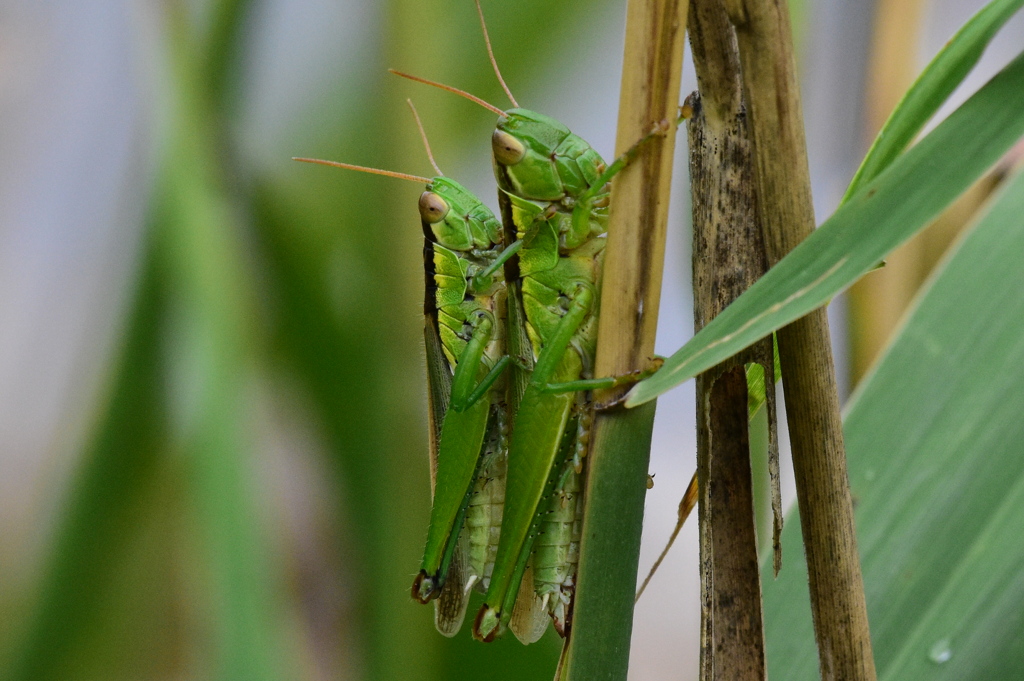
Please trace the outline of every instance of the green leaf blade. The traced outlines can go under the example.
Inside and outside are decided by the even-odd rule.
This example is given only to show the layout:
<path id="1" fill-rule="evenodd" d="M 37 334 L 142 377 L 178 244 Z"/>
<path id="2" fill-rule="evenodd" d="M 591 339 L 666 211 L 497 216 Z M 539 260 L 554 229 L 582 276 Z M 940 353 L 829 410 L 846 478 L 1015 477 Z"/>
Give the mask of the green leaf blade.
<path id="1" fill-rule="evenodd" d="M 1024 312 L 1024 270 L 1019 265 L 1024 246 L 1024 174 L 1019 173 L 1000 194 L 987 215 L 960 244 L 917 303 L 901 333 L 851 402 L 844 428 L 849 459 L 851 488 L 857 504 L 856 523 L 879 679 L 1018 679 L 1024 671 L 1024 553 L 1024 469 L 1020 464 L 1024 403 L 1024 336 L 1019 331 Z M 817 672 L 798 527 L 788 522 L 783 544 L 791 559 L 777 581 L 764 581 L 769 661 L 773 678 L 814 679 Z"/>
<path id="2" fill-rule="evenodd" d="M 870 270 L 890 252 L 925 226 L 1000 158 L 1024 133 L 1024 54 L 1019 55 L 930 134 L 832 215 L 827 221 L 665 362 L 663 368 L 631 390 L 625 405 L 630 408 L 649 401 L 720 362 L 781 327 L 818 308 Z"/>
<path id="3" fill-rule="evenodd" d="M 988 44 L 996 33 L 1024 4 L 1024 0 L 992 0 L 966 23 L 927 66 L 897 105 L 883 126 L 854 176 L 843 198 L 843 203 L 889 165 L 908 145 L 977 63 Z"/>

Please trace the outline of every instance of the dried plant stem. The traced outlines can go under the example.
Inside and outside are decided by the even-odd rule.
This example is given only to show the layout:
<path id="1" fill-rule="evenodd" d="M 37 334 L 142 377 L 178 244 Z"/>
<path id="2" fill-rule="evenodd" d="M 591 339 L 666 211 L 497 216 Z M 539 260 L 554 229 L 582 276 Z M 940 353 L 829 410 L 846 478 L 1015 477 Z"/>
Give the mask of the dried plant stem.
<path id="1" fill-rule="evenodd" d="M 763 625 L 748 429 L 746 362 L 761 363 L 768 377 L 774 374 L 771 339 L 764 340 L 697 377 L 697 410 L 701 595 L 702 609 L 700 677 L 703 681 L 719 679 L 761 681 L 766 677 Z M 700 86 L 707 96 L 692 95 L 689 100 L 694 112 L 688 124 L 693 215 L 693 258 L 695 326 L 698 331 L 766 271 L 766 258 L 757 209 L 752 153 L 743 110 L 738 58 L 728 21 L 720 5 L 698 1 L 691 7 L 690 24 L 691 44 Z M 777 462 L 774 387 L 770 380 L 766 385 L 772 458 Z"/>
<path id="2" fill-rule="evenodd" d="M 704 376 L 698 379 L 698 471 L 702 489 L 700 503 L 702 627 L 701 636 L 700 677 L 703 681 L 763 681 L 766 677 L 765 654 L 760 582 L 754 518 L 752 481 L 748 435 L 746 374 L 742 363 L 729 361 L 733 366 L 717 375 L 713 381 Z"/>
<path id="3" fill-rule="evenodd" d="M 596 415 L 589 470 L 578 582 L 570 637 L 560 678 L 585 680 L 626 678 L 651 432 L 653 425 L 654 403 L 628 411 L 618 408 Z M 596 368 L 596 375 L 610 375 L 646 367 L 652 357 L 659 305 L 675 131 L 673 126 L 662 139 L 651 140 L 636 160 L 613 181 L 609 234 L 604 269 Z M 678 104 L 688 0 L 630 0 L 627 9 L 625 52 L 616 148 L 621 154 L 660 122 L 675 120 Z M 596 395 L 599 402 L 614 395 Z"/>
<path id="4" fill-rule="evenodd" d="M 701 482 L 700 509 L 701 592 L 702 612 L 700 674 L 701 680 L 728 679 L 759 681 L 766 676 L 763 624 L 748 433 L 745 362 L 761 363 L 766 376 L 774 375 L 771 339 L 765 340 L 697 377 L 698 475 Z M 693 215 L 693 265 L 695 327 L 698 331 L 767 270 L 767 259 L 758 209 L 752 147 L 743 102 L 743 87 L 735 35 L 723 6 L 717 1 L 695 0 L 690 11 L 690 41 L 701 94 L 690 98 L 695 113 L 688 124 Z M 774 383 L 768 380 L 766 387 L 776 571 L 780 564 L 781 509 Z"/>
<path id="5" fill-rule="evenodd" d="M 826 311 L 820 309 L 778 331 L 779 346 L 815 628 L 822 678 L 871 681 L 876 678 L 855 534 Z M 788 9 L 785 0 L 726 0 L 725 5 L 736 31 L 756 159 L 758 196 L 770 264 L 775 264 L 815 228 Z"/>

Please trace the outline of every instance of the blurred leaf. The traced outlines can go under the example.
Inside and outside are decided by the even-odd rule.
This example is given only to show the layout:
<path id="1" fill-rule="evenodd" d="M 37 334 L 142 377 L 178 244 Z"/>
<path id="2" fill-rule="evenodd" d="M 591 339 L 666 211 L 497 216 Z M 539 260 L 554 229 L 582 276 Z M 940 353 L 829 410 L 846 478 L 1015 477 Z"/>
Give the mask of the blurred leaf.
<path id="1" fill-rule="evenodd" d="M 205 34 L 197 40 L 199 52 L 204 55 L 202 60 L 203 78 L 210 101 L 216 104 L 213 111 L 218 114 L 239 84 L 231 79 L 238 74 L 237 62 L 246 24 L 247 13 L 252 3 L 248 0 L 213 0 L 210 9 L 211 18 Z"/>
<path id="2" fill-rule="evenodd" d="M 84 457 L 61 515 L 51 557 L 47 563 L 38 600 L 29 617 L 25 637 L 8 669 L 1 676 L 10 681 L 44 681 L 91 677 L 89 666 L 110 653 L 109 646 L 97 646 L 90 636 L 108 602 L 124 597 L 116 566 L 125 557 L 137 535 L 140 517 L 152 492 L 167 445 L 162 384 L 162 365 L 158 348 L 158 320 L 164 305 L 159 276 L 152 257 L 146 263 L 122 350 L 116 366 L 109 401 L 97 425 L 95 435 Z M 119 641 L 118 646 L 134 642 L 130 639 Z"/>
<path id="3" fill-rule="evenodd" d="M 843 199 L 844 202 L 883 170 L 903 151 L 976 64 L 993 36 L 1023 4 L 1024 0 L 993 0 L 966 22 L 929 64 L 906 93 L 881 129 L 850 184 Z"/>
<path id="4" fill-rule="evenodd" d="M 845 424 L 851 486 L 857 504 L 856 521 L 879 680 L 1020 679 L 1024 673 L 1024 516 L 1024 467 L 1020 466 L 1024 430 L 1024 341 L 1019 320 L 1024 319 L 1024 269 L 1019 264 L 1024 248 L 1024 173 L 1020 173 L 1002 190 L 978 225 L 963 239 L 921 295 L 899 335 L 851 401 Z M 799 529 L 790 519 L 784 533 L 785 554 L 791 558 L 777 581 L 764 580 L 769 660 L 772 678 L 815 679 L 817 671 Z"/>
<path id="5" fill-rule="evenodd" d="M 831 298 L 875 266 L 889 252 L 922 228 L 1004 154 L 1024 131 L 1024 53 L 1007 66 L 924 139 L 891 164 L 774 267 L 666 361 L 658 372 L 630 391 L 626 406 L 636 406 L 652 399 L 727 358 L 766 335 L 828 302 Z"/>
<path id="6" fill-rule="evenodd" d="M 234 200 L 225 185 L 215 123 L 203 63 L 182 24 L 172 24 L 170 70 L 170 106 L 165 153 L 156 195 L 156 239 L 168 278 L 173 311 L 178 313 L 171 350 L 174 397 L 175 435 L 185 453 L 200 524 L 201 573 L 206 591 L 202 612 L 209 620 L 205 640 L 213 678 L 258 680 L 280 678 L 282 649 L 274 581 L 269 571 L 268 550 L 257 510 L 260 491 L 255 483 L 247 423 L 250 418 L 248 392 L 256 346 L 252 274 L 246 267 Z"/>

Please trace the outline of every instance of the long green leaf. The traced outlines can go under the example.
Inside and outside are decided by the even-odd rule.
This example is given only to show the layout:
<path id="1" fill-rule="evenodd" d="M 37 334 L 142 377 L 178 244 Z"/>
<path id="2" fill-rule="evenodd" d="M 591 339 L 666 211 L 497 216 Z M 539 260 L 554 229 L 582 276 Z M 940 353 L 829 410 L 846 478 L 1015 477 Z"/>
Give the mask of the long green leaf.
<path id="1" fill-rule="evenodd" d="M 974 230 L 966 236 L 921 297 L 896 340 L 852 400 L 845 425 L 851 488 L 857 503 L 856 522 L 877 666 L 880 680 L 1021 679 L 1024 675 L 1024 484 L 1021 455 L 1024 438 L 1024 334 L 1020 333 L 1024 310 L 1024 220 L 1024 173 L 1018 173 Z M 764 592 L 771 678 L 796 679 L 818 678 L 798 523 L 788 521 L 783 541 L 790 561 L 778 580 L 765 579 Z"/>
<path id="2" fill-rule="evenodd" d="M 819 228 L 665 362 L 663 368 L 633 389 L 625 405 L 632 407 L 648 401 L 713 366 L 775 330 L 821 306 L 872 268 L 886 255 L 926 225 L 1006 152 L 1024 133 L 1024 53 L 1008 65 L 922 141 L 891 164 Z"/>
<path id="3" fill-rule="evenodd" d="M 873 179 L 903 151 L 976 64 L 994 35 L 1024 3 L 1024 0 L 993 0 L 966 22 L 928 65 L 900 101 L 883 126 L 857 171 L 843 198 L 843 203 L 852 196 L 867 182 Z"/>
<path id="4" fill-rule="evenodd" d="M 594 433 L 594 448 L 604 454 L 591 459 L 586 499 L 588 525 L 584 528 L 586 547 L 581 553 L 578 579 L 581 586 L 574 604 L 573 621 L 574 631 L 590 634 L 573 638 L 567 667 L 560 679 L 626 679 L 634 600 L 632 592 L 636 584 L 646 479 L 655 409 L 653 404 L 639 410 L 614 414 L 601 421 Z"/>

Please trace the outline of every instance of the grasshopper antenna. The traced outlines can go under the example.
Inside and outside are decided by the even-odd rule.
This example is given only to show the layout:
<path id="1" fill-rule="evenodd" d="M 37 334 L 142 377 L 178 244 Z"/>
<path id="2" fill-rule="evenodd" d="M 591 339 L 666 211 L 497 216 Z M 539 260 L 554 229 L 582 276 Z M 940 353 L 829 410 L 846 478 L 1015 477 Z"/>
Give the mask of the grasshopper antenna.
<path id="1" fill-rule="evenodd" d="M 425 177 L 385 170 L 326 160 L 300 157 L 293 157 L 292 160 L 301 162 L 317 164 L 351 170 L 418 182 L 425 184 L 430 184 L 431 180 Z"/>
<path id="2" fill-rule="evenodd" d="M 461 96 L 501 116 L 505 115 L 505 112 L 497 107 L 469 93 L 447 85 L 409 74 L 393 69 L 389 69 L 389 73 L 411 80 L 435 87 Z"/>
<path id="3" fill-rule="evenodd" d="M 445 176 L 436 163 L 429 145 L 428 139 L 417 111 L 411 100 L 412 99 L 406 99 L 407 103 L 412 112 L 430 163 L 439 176 Z"/>
<path id="4" fill-rule="evenodd" d="M 475 0 L 477 11 L 479 16 L 489 58 L 497 78 L 504 91 L 515 108 L 519 108 L 518 104 L 507 85 L 502 76 L 493 53 L 491 42 L 482 10 L 480 0 Z"/>

